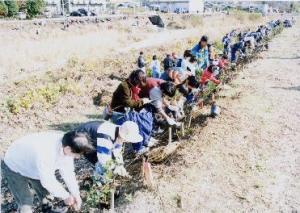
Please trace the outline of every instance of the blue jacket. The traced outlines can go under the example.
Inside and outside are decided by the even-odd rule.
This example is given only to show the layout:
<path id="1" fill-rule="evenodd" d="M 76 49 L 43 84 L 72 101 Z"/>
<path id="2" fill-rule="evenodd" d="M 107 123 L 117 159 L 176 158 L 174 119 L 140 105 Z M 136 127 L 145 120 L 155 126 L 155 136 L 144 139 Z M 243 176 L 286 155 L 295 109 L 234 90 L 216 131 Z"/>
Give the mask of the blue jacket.
<path id="1" fill-rule="evenodd" d="M 141 146 L 147 146 L 149 142 L 151 135 L 153 124 L 153 116 L 152 112 L 148 111 L 144 112 L 139 112 L 131 111 L 127 113 L 123 116 L 123 117 L 118 120 L 117 120 L 116 124 L 118 125 L 122 125 L 125 121 L 132 121 L 138 124 L 139 128 L 139 132 L 143 137 L 143 141 L 140 143 L 134 143 L 132 144 L 135 151 L 137 151 L 143 147 Z"/>
<path id="2" fill-rule="evenodd" d="M 205 69 L 209 66 L 209 55 L 208 48 L 206 48 L 202 49 L 198 43 L 197 45 L 196 45 L 192 48 L 191 53 L 197 58 L 199 67 L 204 70 Z"/>

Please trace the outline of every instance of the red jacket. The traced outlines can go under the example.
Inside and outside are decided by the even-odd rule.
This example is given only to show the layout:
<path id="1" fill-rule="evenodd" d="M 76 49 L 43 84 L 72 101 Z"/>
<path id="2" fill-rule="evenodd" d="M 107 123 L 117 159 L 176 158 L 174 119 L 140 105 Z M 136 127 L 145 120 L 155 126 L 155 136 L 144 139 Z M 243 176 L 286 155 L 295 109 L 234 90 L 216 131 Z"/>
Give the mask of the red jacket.
<path id="1" fill-rule="evenodd" d="M 226 68 L 224 67 L 228 66 L 229 63 L 227 59 L 220 59 L 218 65 L 221 69 Z"/>
<path id="2" fill-rule="evenodd" d="M 214 82 L 215 84 L 219 84 L 220 82 L 220 80 L 216 79 L 213 74 L 214 73 L 209 72 L 207 67 L 203 73 L 201 77 L 200 84 L 204 85 L 205 84 L 210 81 Z"/>
<path id="3" fill-rule="evenodd" d="M 165 82 L 164 80 L 155 78 L 147 78 L 146 80 L 146 84 L 142 86 L 140 86 L 141 90 L 139 94 L 140 97 L 143 98 L 149 98 L 149 93 L 152 88 L 160 86 L 161 83 Z"/>

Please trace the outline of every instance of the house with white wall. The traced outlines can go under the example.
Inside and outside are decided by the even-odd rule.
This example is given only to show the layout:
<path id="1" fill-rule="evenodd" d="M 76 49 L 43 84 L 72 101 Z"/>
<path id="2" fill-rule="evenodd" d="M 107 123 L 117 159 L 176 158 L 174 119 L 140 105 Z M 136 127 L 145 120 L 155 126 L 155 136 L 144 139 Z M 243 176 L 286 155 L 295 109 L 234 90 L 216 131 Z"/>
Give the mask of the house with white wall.
<path id="1" fill-rule="evenodd" d="M 59 14 L 63 14 L 63 13 L 67 14 L 73 11 L 75 11 L 82 8 L 88 11 L 92 11 L 98 14 L 105 10 L 106 8 L 106 0 L 46 0 L 46 10 L 50 11 L 52 15 Z"/>
<path id="2" fill-rule="evenodd" d="M 204 9 L 204 0 L 150 0 L 146 3 L 150 6 L 154 7 L 160 10 L 160 11 L 171 12 L 180 12 L 199 13 L 203 13 Z"/>

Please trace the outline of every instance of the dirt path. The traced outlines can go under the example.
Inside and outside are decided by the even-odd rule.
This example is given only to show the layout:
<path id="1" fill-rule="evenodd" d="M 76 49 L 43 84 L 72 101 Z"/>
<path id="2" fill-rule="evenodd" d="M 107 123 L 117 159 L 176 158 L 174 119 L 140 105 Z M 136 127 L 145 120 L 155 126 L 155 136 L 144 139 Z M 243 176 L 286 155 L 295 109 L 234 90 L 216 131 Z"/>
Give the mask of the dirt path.
<path id="1" fill-rule="evenodd" d="M 299 71 L 300 61 L 300 34 L 299 23 L 293 29 L 287 29 L 271 42 L 269 51 L 261 55 L 264 57 L 253 63 L 239 75 L 225 94 L 226 98 L 219 100 L 219 104 L 222 108 L 222 115 L 216 119 L 210 119 L 207 126 L 198 130 L 192 140 L 179 152 L 179 156 L 171 160 L 170 166 L 160 165 L 153 168 L 157 185 L 155 192 L 143 191 L 136 192 L 131 203 L 119 207 L 118 211 L 123 212 L 287 212 L 300 211 L 300 75 Z"/>

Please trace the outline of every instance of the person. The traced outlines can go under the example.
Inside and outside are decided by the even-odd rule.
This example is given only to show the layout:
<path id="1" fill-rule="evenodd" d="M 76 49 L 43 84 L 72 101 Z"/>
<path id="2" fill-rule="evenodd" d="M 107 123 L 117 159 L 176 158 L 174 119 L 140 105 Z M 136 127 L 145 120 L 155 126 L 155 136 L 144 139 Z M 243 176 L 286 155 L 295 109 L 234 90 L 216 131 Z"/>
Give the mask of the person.
<path id="1" fill-rule="evenodd" d="M 146 77 L 145 73 L 141 70 L 139 69 L 134 71 L 130 74 L 129 78 L 122 82 L 117 88 L 114 92 L 112 96 L 112 100 L 110 106 L 109 105 L 110 110 L 108 111 L 112 112 L 113 111 L 121 113 L 125 113 L 125 108 L 129 108 L 134 109 L 138 111 L 147 103 L 149 103 L 149 99 L 141 99 L 137 96 L 140 90 L 139 85 L 146 81 Z"/>
<path id="2" fill-rule="evenodd" d="M 196 58 L 198 62 L 199 68 L 203 69 L 202 70 L 206 69 L 209 65 L 209 59 L 208 42 L 208 37 L 204 35 L 205 36 L 202 36 L 198 44 L 193 47 L 191 51 L 191 52 Z"/>
<path id="3" fill-rule="evenodd" d="M 87 133 L 90 137 L 94 146 L 96 151 L 85 155 L 86 159 L 95 165 L 95 176 L 97 180 L 99 180 L 101 184 L 107 183 L 105 176 L 109 171 L 113 171 L 114 174 L 122 176 L 129 176 L 124 166 L 123 158 L 122 153 L 122 147 L 124 142 L 131 143 L 137 143 L 143 141 L 143 136 L 139 132 L 139 127 L 135 122 L 131 121 L 127 121 L 119 126 L 107 121 L 91 121 L 81 125 L 75 129 L 78 132 L 82 132 Z"/>
<path id="4" fill-rule="evenodd" d="M 178 62 L 178 58 L 179 59 L 176 53 L 174 52 L 172 52 L 171 56 L 173 63 L 173 67 L 177 67 L 176 66 Z"/>
<path id="5" fill-rule="evenodd" d="M 182 58 L 179 58 L 176 65 L 178 72 L 181 74 L 185 73 L 187 71 L 188 63 L 188 62 L 192 56 L 191 51 L 189 50 L 185 50 Z"/>
<path id="6" fill-rule="evenodd" d="M 170 104 L 167 103 L 166 100 L 164 100 L 163 96 L 174 97 L 176 93 L 176 87 L 174 83 L 170 82 L 164 82 L 158 86 L 154 87 L 150 90 L 149 97 L 150 95 L 151 104 L 156 108 L 157 112 L 161 114 L 163 116 L 164 120 L 166 120 L 169 125 L 176 125 L 176 124 L 175 120 L 168 116 L 165 111 L 164 109 L 169 107 Z"/>
<path id="7" fill-rule="evenodd" d="M 152 73 L 152 77 L 155 78 L 160 78 L 161 73 L 160 68 L 160 64 L 159 60 L 158 60 L 156 55 L 154 55 L 152 59 L 153 59 L 153 60 L 150 65 L 150 66 Z"/>
<path id="8" fill-rule="evenodd" d="M 200 80 L 200 84 L 203 86 L 207 84 L 210 80 L 211 81 L 216 84 L 219 84 L 220 82 L 220 80 L 216 79 L 213 73 L 214 73 L 214 68 L 215 70 L 216 66 L 212 64 L 212 65 L 209 66 L 203 73 Z"/>
<path id="9" fill-rule="evenodd" d="M 163 61 L 164 71 L 165 71 L 171 68 L 172 69 L 174 69 L 175 66 L 174 61 L 171 55 L 169 54 L 167 54 L 165 59 Z"/>
<path id="10" fill-rule="evenodd" d="M 142 83 L 138 86 L 142 89 L 141 90 L 139 94 L 140 97 L 143 98 L 149 98 L 150 94 L 150 90 L 155 87 L 159 87 L 160 85 L 161 84 L 165 82 L 163 79 L 151 78 L 147 77 L 145 82 L 140 82 Z"/>
<path id="11" fill-rule="evenodd" d="M 93 147 L 90 143 L 87 135 L 83 133 L 79 133 L 75 131 L 70 131 L 65 134 L 61 132 L 44 132 L 29 134 L 13 142 L 5 154 L 2 164 L 2 168 L 3 174 L 7 181 L 8 186 L 18 205 L 19 212 L 26 213 L 32 212 L 34 198 L 29 185 L 34 189 L 41 203 L 45 201 L 49 192 L 53 196 L 63 200 L 66 205 L 75 207 L 76 211 L 80 209 L 82 201 L 81 201 L 79 188 L 76 179 L 74 171 L 74 159 L 78 159 L 81 155 L 93 151 Z M 68 188 L 68 192 L 56 179 L 55 172 L 58 168 L 61 175 Z"/>
<path id="12" fill-rule="evenodd" d="M 141 51 L 138 58 L 137 62 L 138 68 L 144 71 L 145 72 L 146 71 L 145 68 L 146 63 L 144 57 L 143 56 L 143 52 Z"/>
<path id="13" fill-rule="evenodd" d="M 195 76 L 196 74 L 196 70 L 198 66 L 197 65 L 197 61 L 196 57 L 192 55 L 187 63 L 187 73 L 188 75 Z"/>

